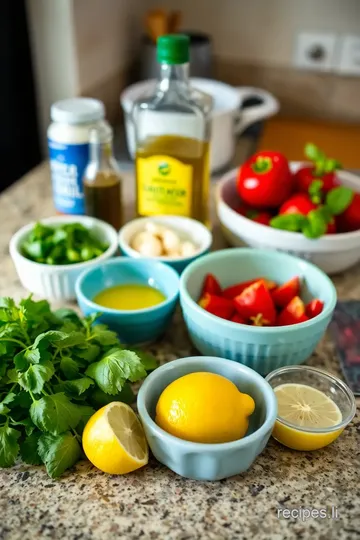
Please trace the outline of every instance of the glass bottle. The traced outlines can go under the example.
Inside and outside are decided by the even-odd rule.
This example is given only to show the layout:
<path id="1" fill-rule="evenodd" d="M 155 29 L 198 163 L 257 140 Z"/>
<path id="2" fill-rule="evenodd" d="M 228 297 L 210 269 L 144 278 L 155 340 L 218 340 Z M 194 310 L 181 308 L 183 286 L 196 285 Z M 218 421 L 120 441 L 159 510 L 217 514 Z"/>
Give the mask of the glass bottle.
<path id="1" fill-rule="evenodd" d="M 133 118 L 135 126 L 136 148 L 136 211 L 139 216 L 164 215 L 179 215 L 191 217 L 208 224 L 209 220 L 209 191 L 210 175 L 209 164 L 210 114 L 212 103 L 211 97 L 190 87 L 188 75 L 189 69 L 189 37 L 181 34 L 161 36 L 157 42 L 157 59 L 160 64 L 160 77 L 153 97 L 136 102 L 133 111 Z"/>
<path id="2" fill-rule="evenodd" d="M 101 219 L 109 223 L 118 231 L 122 224 L 121 176 L 117 163 L 113 155 L 112 143 L 113 141 L 113 132 L 111 126 L 106 125 L 90 130 L 89 147 L 90 160 L 85 170 L 83 180 L 85 204 L 85 211 L 86 215 Z"/>

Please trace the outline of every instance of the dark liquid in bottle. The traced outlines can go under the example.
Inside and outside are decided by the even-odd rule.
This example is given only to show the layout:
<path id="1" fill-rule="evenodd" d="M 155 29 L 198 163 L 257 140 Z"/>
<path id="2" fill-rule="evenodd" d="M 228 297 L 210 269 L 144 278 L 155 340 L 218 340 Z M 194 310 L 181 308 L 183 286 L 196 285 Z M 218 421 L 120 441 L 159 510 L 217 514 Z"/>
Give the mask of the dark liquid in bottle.
<path id="1" fill-rule="evenodd" d="M 84 180 L 85 211 L 87 216 L 95 217 L 103 220 L 110 224 L 118 231 L 122 224 L 121 188 L 121 184 L 118 176 L 112 173 L 107 174 L 100 171 L 95 180 L 90 181 Z"/>

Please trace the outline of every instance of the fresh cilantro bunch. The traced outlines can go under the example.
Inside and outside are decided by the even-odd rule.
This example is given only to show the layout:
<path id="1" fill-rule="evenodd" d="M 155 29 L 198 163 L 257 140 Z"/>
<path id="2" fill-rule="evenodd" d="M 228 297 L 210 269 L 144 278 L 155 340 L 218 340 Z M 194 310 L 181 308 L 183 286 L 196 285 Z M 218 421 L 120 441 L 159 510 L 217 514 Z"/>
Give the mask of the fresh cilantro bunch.
<path id="1" fill-rule="evenodd" d="M 97 315 L 81 319 L 73 310 L 63 309 L 52 312 L 47 301 L 34 302 L 30 296 L 20 301 L 18 306 L 12 298 L 0 298 L 0 467 L 11 467 L 19 455 L 27 464 L 44 464 L 49 475 L 54 478 L 59 476 L 82 457 L 81 434 L 88 419 L 99 407 L 116 400 L 129 403 L 133 401 L 134 395 L 129 384 L 145 377 L 147 370 L 156 368 L 156 361 L 152 356 L 122 347 L 116 334 L 101 324 L 93 325 Z"/>

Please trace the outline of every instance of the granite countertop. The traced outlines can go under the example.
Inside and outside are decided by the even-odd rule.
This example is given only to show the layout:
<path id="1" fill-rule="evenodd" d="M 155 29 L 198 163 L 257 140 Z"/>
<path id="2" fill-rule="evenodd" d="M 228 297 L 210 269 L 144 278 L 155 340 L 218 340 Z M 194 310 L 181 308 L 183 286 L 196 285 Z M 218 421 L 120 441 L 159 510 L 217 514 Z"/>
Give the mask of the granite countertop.
<path id="1" fill-rule="evenodd" d="M 359 418 L 358 416 L 337 441 L 326 449 L 311 453 L 301 453 L 286 449 L 272 439 L 247 473 L 214 483 L 199 482 L 181 478 L 151 458 L 148 467 L 123 477 L 105 475 L 84 461 L 58 480 L 50 480 L 43 468 L 18 464 L 13 468 L 0 470 L 0 540 L 47 538 L 74 540 L 79 539 L 155 539 L 178 540 L 207 539 L 211 540 L 234 539 L 331 539 L 350 539 L 358 537 L 360 490 L 355 482 L 359 469 Z M 1 257 L 0 294 L 19 298 L 25 294 L 19 283 L 8 253 L 8 243 L 11 236 L 19 227 L 30 221 L 53 214 L 48 164 L 43 164 L 0 196 L 0 251 Z M 179 313 L 164 339 L 151 349 L 162 362 L 194 354 Z M 338 519 L 278 519 L 278 510 L 310 507 L 319 509 L 337 506 Z M 334 279 L 340 299 L 360 299 L 360 266 Z M 330 340 L 325 339 L 308 363 L 339 375 L 339 368 Z M 131 171 L 123 175 L 127 217 L 131 215 L 133 192 L 133 180 Z M 223 244 L 219 231 L 215 228 L 216 246 L 220 248 Z"/>

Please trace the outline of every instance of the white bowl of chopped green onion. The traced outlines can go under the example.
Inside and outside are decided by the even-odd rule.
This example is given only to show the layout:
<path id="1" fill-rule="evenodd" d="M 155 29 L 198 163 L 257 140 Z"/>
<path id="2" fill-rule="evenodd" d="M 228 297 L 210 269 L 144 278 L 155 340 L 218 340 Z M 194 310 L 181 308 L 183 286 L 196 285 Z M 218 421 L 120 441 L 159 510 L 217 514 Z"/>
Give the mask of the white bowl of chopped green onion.
<path id="1" fill-rule="evenodd" d="M 66 301 L 75 299 L 75 281 L 82 271 L 114 256 L 118 250 L 118 233 L 112 226 L 101 220 L 86 216 L 57 216 L 44 219 L 37 223 L 33 222 L 23 227 L 12 236 L 8 247 L 20 280 L 24 288 L 37 295 L 47 299 Z"/>

